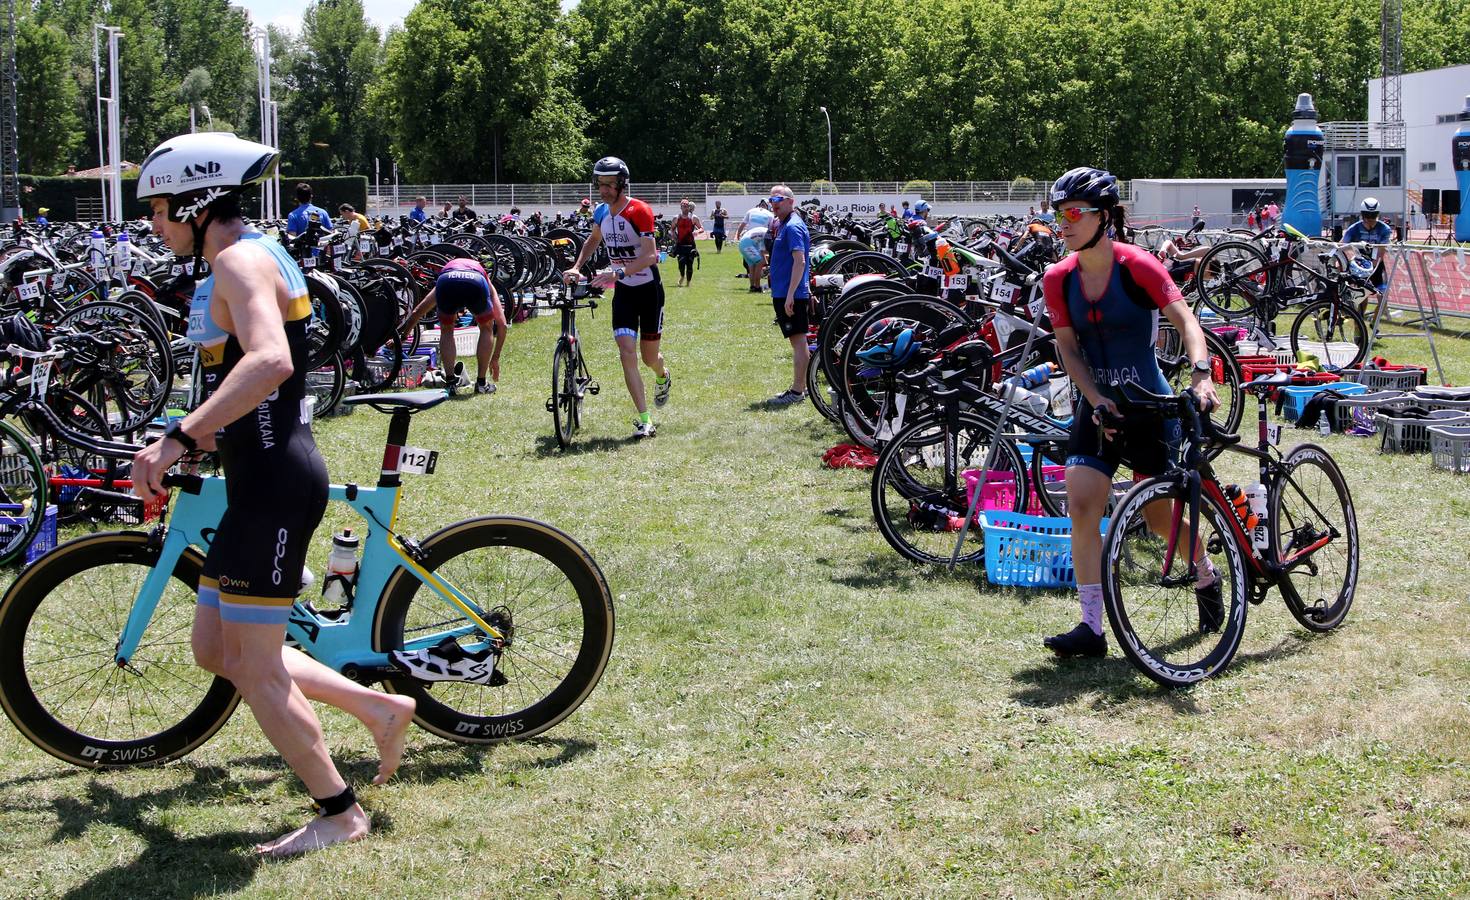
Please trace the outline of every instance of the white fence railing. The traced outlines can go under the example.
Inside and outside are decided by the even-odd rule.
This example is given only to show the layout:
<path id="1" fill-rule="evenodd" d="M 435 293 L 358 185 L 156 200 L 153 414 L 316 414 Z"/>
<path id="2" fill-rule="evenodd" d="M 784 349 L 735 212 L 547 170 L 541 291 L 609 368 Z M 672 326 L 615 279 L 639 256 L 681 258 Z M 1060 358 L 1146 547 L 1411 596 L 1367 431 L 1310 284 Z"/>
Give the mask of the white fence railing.
<path id="1" fill-rule="evenodd" d="M 583 197 L 596 197 L 591 184 L 522 184 L 379 184 L 371 187 L 369 209 L 374 210 L 411 206 L 417 196 L 425 196 L 434 210 L 446 202 L 453 204 L 463 195 L 471 207 L 482 210 L 506 210 L 516 206 L 527 212 L 537 209 L 548 211 L 574 208 Z M 918 194 L 936 203 L 1040 203 L 1048 183 L 1019 181 L 927 182 L 885 181 L 829 182 L 786 182 L 800 199 L 831 194 L 883 195 Z M 693 183 L 633 182 L 634 195 L 654 205 L 675 204 L 686 197 L 701 207 L 711 197 L 762 193 L 780 180 Z M 1131 200 L 1131 183 L 1121 182 L 1124 201 Z"/>

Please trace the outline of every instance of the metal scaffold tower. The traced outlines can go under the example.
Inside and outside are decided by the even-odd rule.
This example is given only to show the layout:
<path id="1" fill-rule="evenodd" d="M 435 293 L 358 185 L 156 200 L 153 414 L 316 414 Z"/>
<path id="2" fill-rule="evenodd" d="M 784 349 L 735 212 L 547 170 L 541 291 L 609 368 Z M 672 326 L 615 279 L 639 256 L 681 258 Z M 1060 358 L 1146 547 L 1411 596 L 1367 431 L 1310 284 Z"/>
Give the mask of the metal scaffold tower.
<path id="1" fill-rule="evenodd" d="M 1381 97 L 1380 116 L 1384 147 L 1402 148 L 1406 137 L 1402 106 L 1402 83 L 1403 65 L 1402 42 L 1402 0 L 1381 0 L 1381 75 L 1383 80 Z"/>
<path id="2" fill-rule="evenodd" d="M 18 149 L 18 107 L 16 55 L 16 23 L 15 0 L 6 0 L 4 17 L 0 24 L 0 73 L 0 221 L 11 222 L 21 215 Z"/>

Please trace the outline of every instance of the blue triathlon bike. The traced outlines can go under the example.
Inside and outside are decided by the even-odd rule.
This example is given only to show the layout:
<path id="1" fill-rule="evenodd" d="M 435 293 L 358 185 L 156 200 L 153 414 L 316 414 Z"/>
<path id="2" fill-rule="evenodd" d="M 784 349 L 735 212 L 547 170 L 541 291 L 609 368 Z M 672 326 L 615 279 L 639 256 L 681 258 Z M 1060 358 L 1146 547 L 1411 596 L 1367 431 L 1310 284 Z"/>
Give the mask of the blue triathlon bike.
<path id="1" fill-rule="evenodd" d="M 346 504 L 365 522 L 363 553 L 354 591 L 341 608 L 320 610 L 300 596 L 291 609 L 286 641 L 354 680 L 417 698 L 416 723 L 434 734 L 463 743 L 488 743 L 536 736 L 567 718 L 587 697 L 601 678 L 610 656 L 615 622 L 610 591 L 596 563 L 582 546 L 555 527 L 517 516 L 484 516 L 453 523 L 419 542 L 395 532 L 403 473 L 432 473 L 438 455 L 407 445 L 410 417 L 446 400 L 445 391 L 431 390 L 348 398 L 391 415 L 382 471 L 376 486 L 331 485 L 329 500 Z M 108 532 L 77 538 L 53 550 L 24 571 L 0 600 L 0 705 L 23 734 L 43 750 L 69 763 L 94 768 L 160 763 L 185 756 L 223 727 L 240 700 L 234 685 L 193 665 L 190 638 L 197 588 L 207 549 L 226 505 L 224 478 L 169 474 L 164 483 L 176 492 L 171 515 L 150 532 Z M 128 457 L 138 448 L 92 439 L 90 451 Z"/>

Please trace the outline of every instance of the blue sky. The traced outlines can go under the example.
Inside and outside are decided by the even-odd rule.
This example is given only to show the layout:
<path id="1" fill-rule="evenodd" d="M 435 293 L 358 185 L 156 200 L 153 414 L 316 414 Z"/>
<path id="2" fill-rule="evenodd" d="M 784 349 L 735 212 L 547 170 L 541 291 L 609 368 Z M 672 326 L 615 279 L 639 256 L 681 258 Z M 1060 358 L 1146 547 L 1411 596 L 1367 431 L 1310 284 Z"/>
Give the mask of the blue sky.
<path id="1" fill-rule="evenodd" d="M 300 0 L 231 0 L 232 4 L 247 9 L 256 25 L 275 24 L 295 32 L 299 32 L 304 3 Z M 415 4 L 417 0 L 363 0 L 366 16 L 384 30 L 394 24 L 399 24 Z M 577 0 L 562 0 L 562 9 L 568 9 L 576 5 Z"/>

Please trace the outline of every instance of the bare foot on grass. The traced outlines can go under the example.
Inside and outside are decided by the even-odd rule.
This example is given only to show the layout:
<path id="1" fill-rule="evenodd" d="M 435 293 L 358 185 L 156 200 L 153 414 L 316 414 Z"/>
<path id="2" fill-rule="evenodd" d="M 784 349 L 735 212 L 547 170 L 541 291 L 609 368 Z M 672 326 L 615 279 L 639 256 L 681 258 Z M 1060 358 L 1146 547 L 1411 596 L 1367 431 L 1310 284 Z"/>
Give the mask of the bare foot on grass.
<path id="1" fill-rule="evenodd" d="M 405 747 L 407 730 L 412 723 L 416 702 L 412 697 L 384 693 L 374 716 L 363 720 L 370 730 L 380 756 L 378 773 L 373 781 L 373 785 L 381 785 L 391 778 L 399 766 Z"/>
<path id="2" fill-rule="evenodd" d="M 370 819 L 359 805 L 354 804 L 350 809 L 336 816 L 326 817 L 318 816 L 306 825 L 268 843 L 256 845 L 255 852 L 264 857 L 275 859 L 285 858 L 320 849 L 333 844 L 359 840 L 370 832 Z"/>

